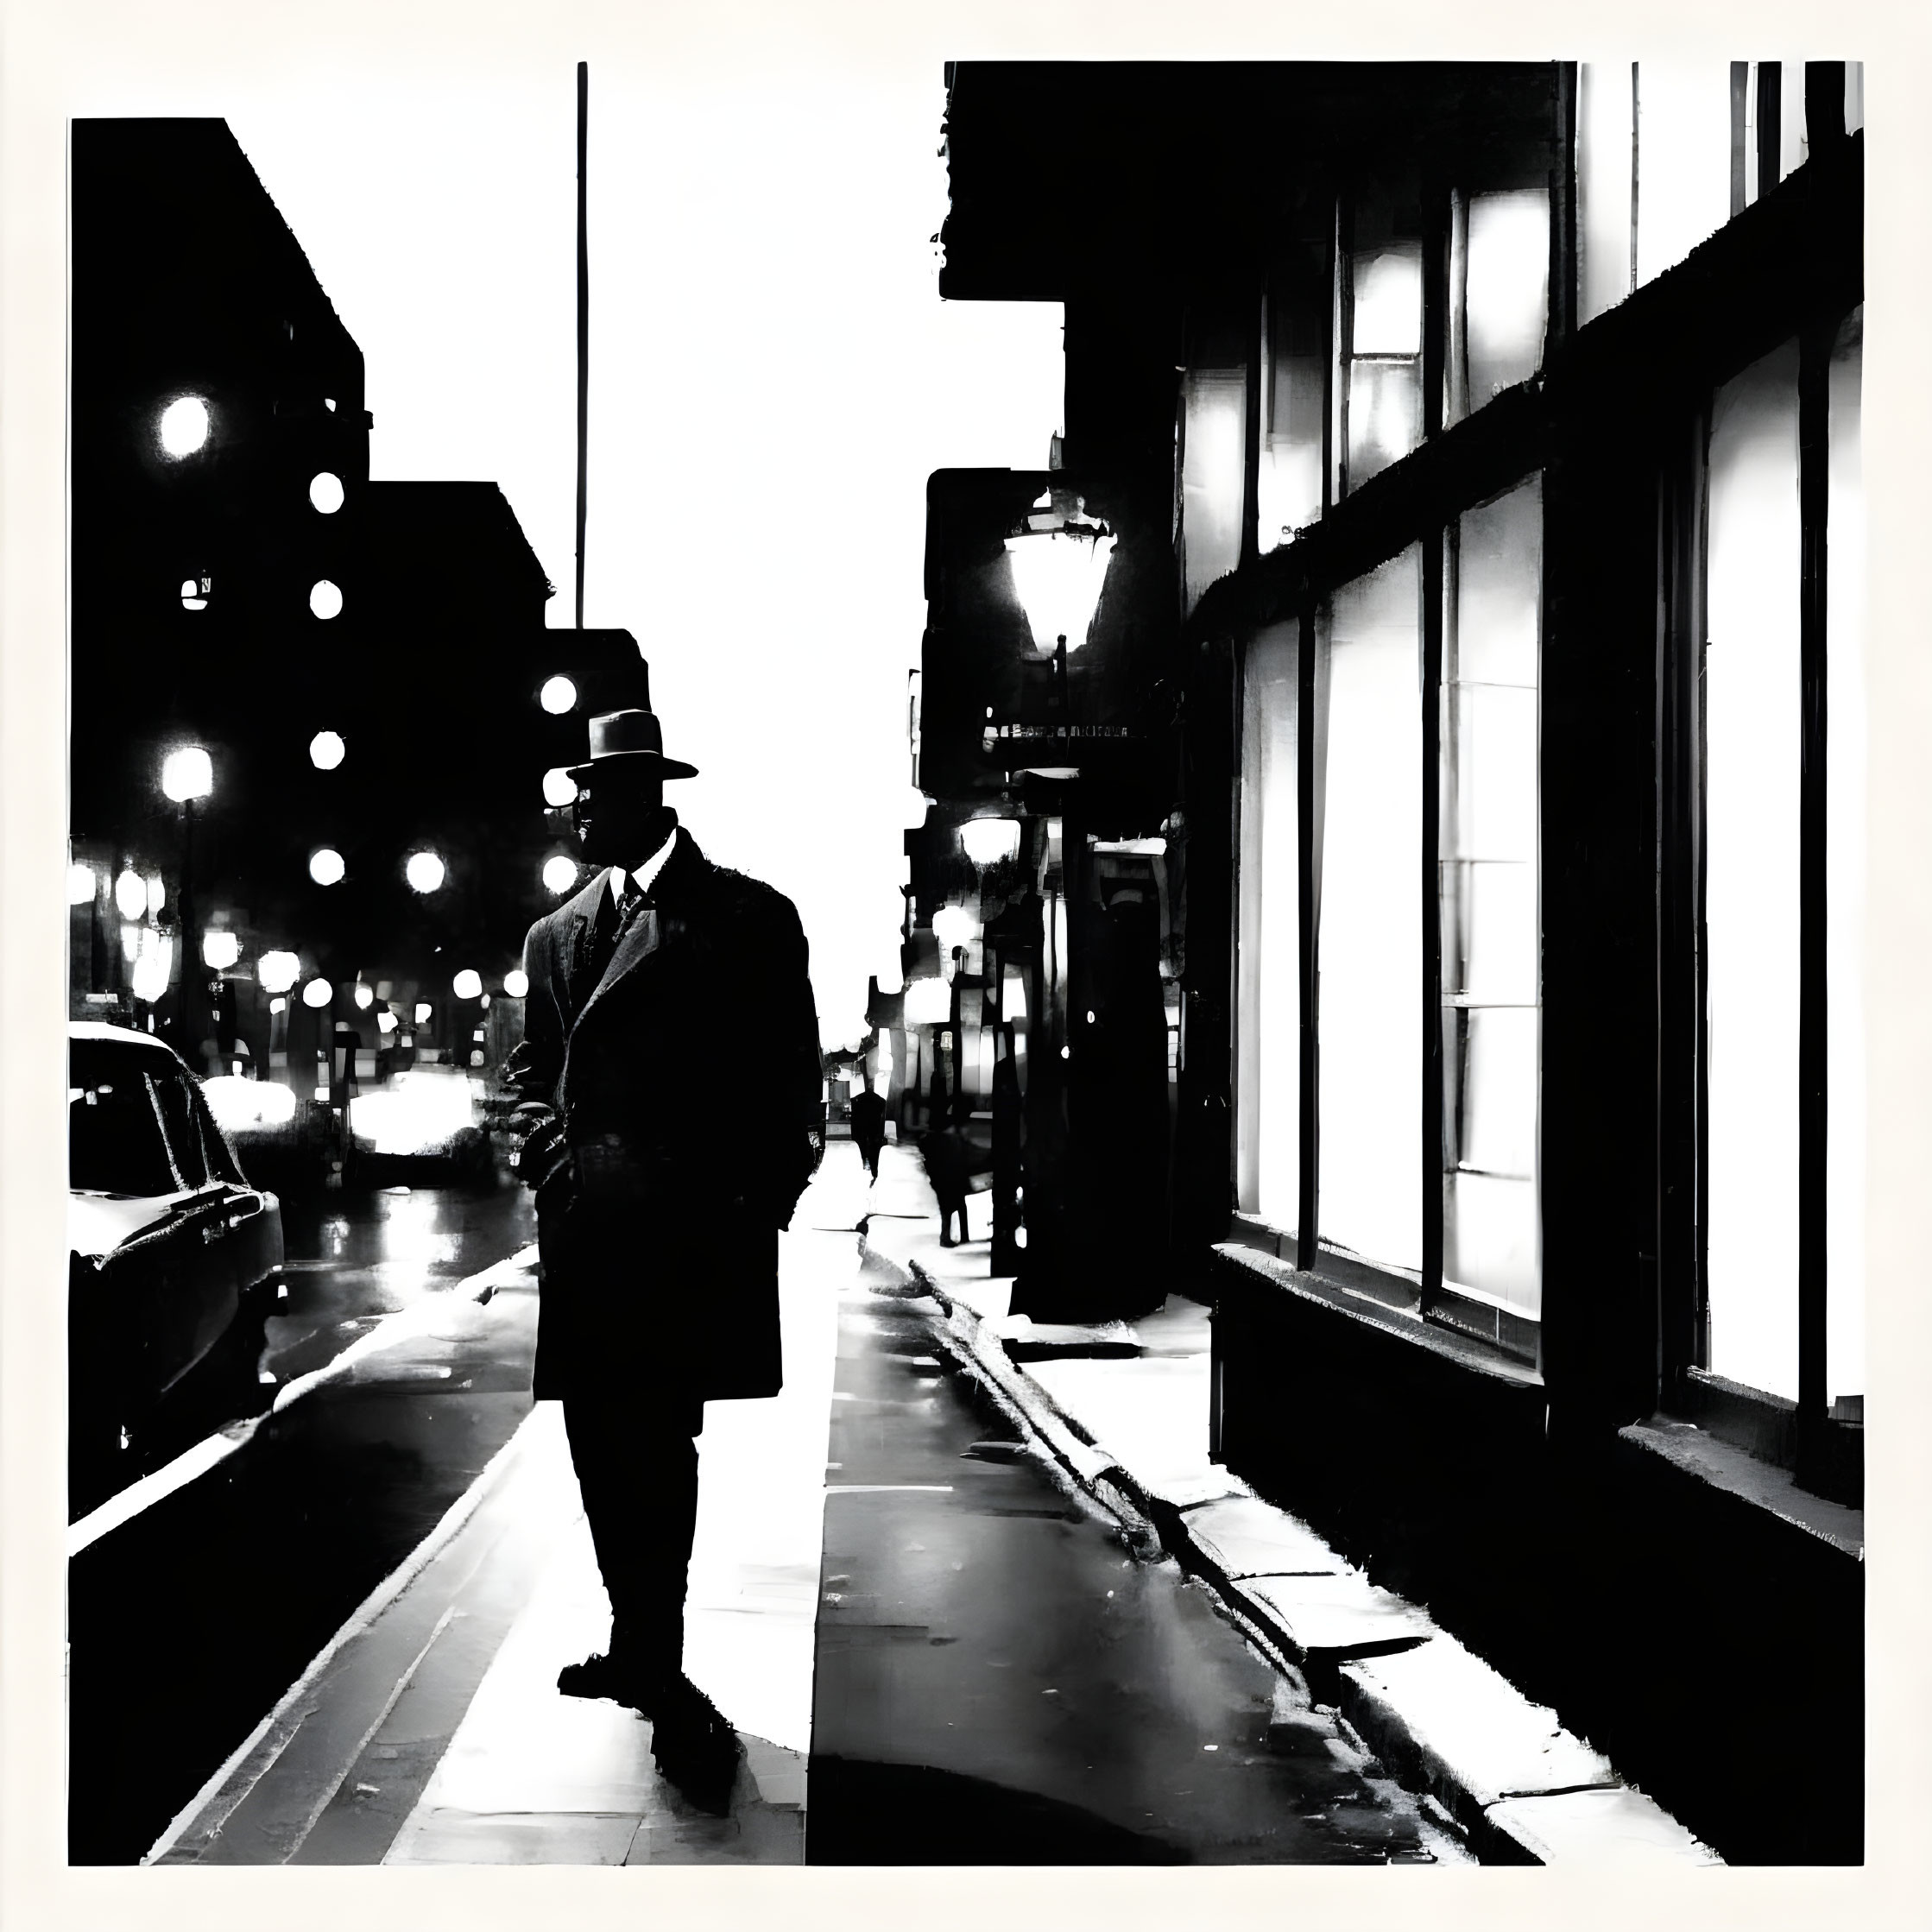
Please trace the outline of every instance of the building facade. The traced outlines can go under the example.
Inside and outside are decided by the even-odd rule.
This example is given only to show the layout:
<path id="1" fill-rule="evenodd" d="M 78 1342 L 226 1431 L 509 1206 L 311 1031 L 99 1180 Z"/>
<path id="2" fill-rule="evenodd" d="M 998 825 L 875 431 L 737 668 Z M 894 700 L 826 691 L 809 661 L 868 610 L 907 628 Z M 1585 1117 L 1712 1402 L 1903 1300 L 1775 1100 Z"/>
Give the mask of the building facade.
<path id="1" fill-rule="evenodd" d="M 1165 481 L 1174 629 L 1165 666 L 1180 726 L 1165 863 L 1184 878 L 1170 1224 L 1206 1263 L 1215 1312 L 1218 1451 L 1549 1701 L 1728 1856 L 1815 1861 L 1859 1856 L 1862 1588 L 1861 484 L 1862 110 L 1856 66 L 1734 61 L 1695 66 L 955 68 L 947 127 L 955 189 L 943 294 L 1065 301 L 1069 470 Z M 1029 184 L 1032 129 L 1048 110 L 1100 189 L 1078 212 Z M 1831 1771 L 1793 1777 L 1775 1741 L 1793 1722 L 1827 1743 Z M 1134 595 L 1110 573 L 1102 609 Z"/>

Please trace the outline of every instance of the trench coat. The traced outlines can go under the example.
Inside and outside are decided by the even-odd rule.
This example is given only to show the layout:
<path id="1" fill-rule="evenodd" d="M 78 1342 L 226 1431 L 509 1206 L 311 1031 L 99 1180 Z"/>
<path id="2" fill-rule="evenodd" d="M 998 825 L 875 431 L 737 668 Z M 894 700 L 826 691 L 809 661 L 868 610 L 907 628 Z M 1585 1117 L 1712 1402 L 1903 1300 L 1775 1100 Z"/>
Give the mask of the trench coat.
<path id="1" fill-rule="evenodd" d="M 524 945 L 525 1037 L 506 1063 L 506 1081 L 519 1099 L 554 1104 L 562 1116 L 571 1159 L 537 1194 L 542 1285 L 534 1392 L 538 1400 L 606 1392 L 629 1400 L 651 1391 L 703 1399 L 773 1396 L 781 1386 L 777 1241 L 823 1153 L 824 1118 L 818 1030 L 803 931 L 792 901 L 767 886 L 709 862 L 681 828 L 645 907 L 623 933 L 602 975 L 591 980 L 594 924 L 609 887 L 607 871 L 531 928 Z"/>

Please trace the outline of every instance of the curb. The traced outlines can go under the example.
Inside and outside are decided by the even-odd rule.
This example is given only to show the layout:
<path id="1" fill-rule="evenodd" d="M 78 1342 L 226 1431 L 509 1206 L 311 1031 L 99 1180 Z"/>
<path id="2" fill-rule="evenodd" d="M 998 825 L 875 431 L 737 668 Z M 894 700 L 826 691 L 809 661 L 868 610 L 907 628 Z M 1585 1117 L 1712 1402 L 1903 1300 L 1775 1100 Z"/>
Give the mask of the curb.
<path id="1" fill-rule="evenodd" d="M 1290 1704 L 1327 1706 L 1343 1727 L 1457 1833 L 1481 1864 L 1597 1866 L 1637 1862 L 1713 1866 L 1724 1862 L 1594 1751 L 1411 1604 L 1373 1587 L 1304 1525 L 1257 1498 L 1234 1477 L 1222 1502 L 1179 1503 L 1154 1495 L 1013 1358 L 983 1319 L 911 1255 L 901 1260 L 872 1246 L 862 1228 L 858 1245 L 868 1272 L 939 1304 L 938 1339 L 1046 1452 L 1070 1481 L 1117 1519 L 1137 1556 L 1172 1555 L 1283 1675 Z M 1224 1503 L 1247 1512 L 1293 1549 L 1291 1573 L 1260 1575 L 1223 1561 L 1205 1529 L 1195 1522 Z"/>

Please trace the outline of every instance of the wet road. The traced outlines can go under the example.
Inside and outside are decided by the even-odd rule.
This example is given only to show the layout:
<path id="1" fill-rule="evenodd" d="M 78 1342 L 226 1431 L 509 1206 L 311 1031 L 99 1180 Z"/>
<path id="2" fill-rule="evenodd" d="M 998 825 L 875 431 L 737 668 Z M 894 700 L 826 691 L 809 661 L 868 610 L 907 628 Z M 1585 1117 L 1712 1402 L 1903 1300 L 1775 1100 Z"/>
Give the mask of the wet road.
<path id="1" fill-rule="evenodd" d="M 844 1297 L 831 1429 L 817 1649 L 806 1856 L 811 1864 L 1118 1864 L 1424 1861 L 1446 1849 L 1405 1793 L 1335 1739 L 1276 1707 L 1277 1677 L 1171 1562 L 1132 1556 L 1108 1520 L 1061 1491 L 933 1342 L 931 1304 L 853 1288 Z"/>
<path id="2" fill-rule="evenodd" d="M 258 1411 L 297 1377 L 332 1371 L 279 1411 L 261 1417 L 240 1449 L 80 1550 L 69 1564 L 70 1862 L 135 1863 L 302 1671 L 364 1597 L 409 1554 L 506 1441 L 529 1408 L 536 1298 L 530 1285 L 503 1289 L 481 1304 L 457 1285 L 534 1238 L 527 1198 L 509 1188 L 483 1195 L 420 1190 L 350 1199 L 287 1223 L 290 1297 L 267 1324 L 265 1348 L 231 1381 L 212 1377 L 174 1428 L 179 1438 Z M 388 1318 L 375 1348 L 345 1362 L 346 1351 Z"/>

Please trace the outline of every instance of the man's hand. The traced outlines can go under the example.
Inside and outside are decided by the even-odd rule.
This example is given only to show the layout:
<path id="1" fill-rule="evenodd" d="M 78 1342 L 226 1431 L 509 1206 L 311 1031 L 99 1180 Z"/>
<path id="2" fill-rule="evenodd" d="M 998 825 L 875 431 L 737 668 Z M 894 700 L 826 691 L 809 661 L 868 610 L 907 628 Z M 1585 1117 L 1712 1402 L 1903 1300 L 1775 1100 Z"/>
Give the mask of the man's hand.
<path id="1" fill-rule="evenodd" d="M 513 1110 L 508 1125 L 517 1139 L 510 1162 L 519 1178 L 538 1192 L 568 1163 L 569 1151 L 562 1121 L 553 1107 L 540 1102 L 526 1102 Z"/>

